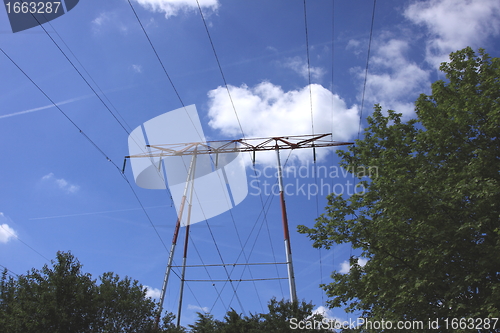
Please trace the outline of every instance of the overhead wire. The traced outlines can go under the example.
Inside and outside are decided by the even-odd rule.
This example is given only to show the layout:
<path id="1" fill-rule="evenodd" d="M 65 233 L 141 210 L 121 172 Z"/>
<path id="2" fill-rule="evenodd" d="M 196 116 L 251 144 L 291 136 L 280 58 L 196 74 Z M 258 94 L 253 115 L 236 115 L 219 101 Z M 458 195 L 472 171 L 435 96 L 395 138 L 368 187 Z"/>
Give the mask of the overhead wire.
<path id="1" fill-rule="evenodd" d="M 0 229 L 1 228 L 6 232 L 10 234 L 11 236 L 15 238 L 20 242 L 29 248 L 37 254 L 43 258 L 47 261 L 50 262 L 50 259 L 49 259 L 42 254 L 31 246 L 22 240 L 15 234 L 13 233 L 2 225 L 0 225 Z M 0 49 L 1 51 L 1 47 Z"/>
<path id="2" fill-rule="evenodd" d="M 142 23 L 135 9 L 130 0 L 127 0 L 138 22 L 148 41 L 154 53 L 162 68 L 164 73 L 167 77 L 176 95 L 180 102 L 183 107 L 185 106 L 183 101 L 181 98 L 179 93 L 165 67 L 149 36 Z"/>
<path id="3" fill-rule="evenodd" d="M 309 94 L 310 102 L 311 124 L 312 135 L 314 135 L 314 128 L 313 105 L 312 87 L 311 76 L 311 66 L 310 62 L 309 41 L 308 23 L 307 16 L 307 9 L 306 0 L 303 0 L 304 14 L 305 37 L 306 41 L 307 68 L 308 72 Z M 313 148 L 313 159 L 314 173 L 314 177 L 316 188 L 319 188 L 318 183 L 318 176 L 317 174 L 318 170 L 317 166 L 316 155 L 314 145 Z M 322 256 L 321 247 L 318 250 L 320 265 L 319 264 L 321 284 L 323 279 L 322 264 Z M 318 195 L 315 196 L 316 208 L 316 216 L 319 216 L 319 199 Z M 322 304 L 324 303 L 323 296 L 323 292 L 321 292 Z M 333 130 L 332 135 L 333 137 Z M 333 115 L 333 109 L 332 112 Z"/>
<path id="4" fill-rule="evenodd" d="M 365 69 L 365 73 L 363 85 L 362 96 L 360 112 L 359 124 L 358 129 L 358 134 L 357 138 L 359 141 L 360 135 L 362 118 L 364 106 L 365 97 L 367 82 L 369 66 L 369 64 L 371 49 L 372 40 L 376 6 L 376 0 L 373 1 L 372 15 L 371 20 L 370 31 L 368 47 L 366 63 Z"/>
<path id="5" fill-rule="evenodd" d="M 240 121 L 233 99 L 230 91 L 229 86 L 225 77 L 216 49 L 212 38 L 205 18 L 199 2 L 200 1 L 196 0 L 200 14 L 202 20 L 213 52 L 223 81 L 235 115 L 242 135 L 243 139 L 245 139 L 245 134 Z M 260 193 L 261 199 L 262 204 L 262 192 Z M 266 209 L 262 205 L 262 210 Z M 274 256 L 274 249 L 272 249 L 273 253 Z M 267 218 L 265 219 L 266 223 L 267 223 Z M 244 249 L 242 246 L 242 252 Z M 256 224 L 257 222 L 259 220 L 256 220 Z M 281 281 L 280 286 L 281 288 Z M 255 168 L 254 172 L 255 174 Z M 260 182 L 259 185 L 260 187 Z M 233 222 L 234 224 L 234 219 Z M 241 239 L 240 242 L 241 244 Z M 259 297 L 260 300 L 260 296 Z"/>
<path id="6" fill-rule="evenodd" d="M 16 273 L 11 270 L 5 266 L 1 265 L 0 266 L 1 267 L 3 267 L 6 272 L 7 270 L 7 274 L 8 274 L 12 277 L 19 277 L 19 274 Z"/>
<path id="7" fill-rule="evenodd" d="M 139 17 L 135 9 L 130 0 L 127 0 L 134 14 L 152 49 L 163 70 L 183 107 L 185 107 L 184 103 L 181 98 L 177 90 L 160 57 L 153 43 Z M 219 257 L 222 258 L 218 247 L 213 236 L 213 234 L 207 220 L 205 219 L 206 222 L 213 239 L 214 243 L 219 254 Z M 195 190 L 195 195 L 199 203 L 199 199 Z M 201 133 L 197 133 L 201 140 L 202 138 Z M 193 124 L 194 125 L 193 121 L 188 113 L 188 116 Z M 240 300 L 239 302 L 244 312 L 244 310 Z M 184 166 L 187 171 L 187 165 L 184 165 Z M 222 182 L 219 177 L 220 182 Z M 241 123 L 240 126 L 241 129 Z M 233 221 L 234 224 L 234 218 Z M 201 12 L 201 7 L 200 10 Z M 227 83 L 226 86 L 227 88 Z M 239 118 L 238 121 L 239 123 Z M 239 296 L 238 299 L 239 301 Z"/>
<path id="8" fill-rule="evenodd" d="M 35 15 L 31 13 L 32 16 L 61 53 L 87 85 L 117 122 L 124 131 L 130 136 L 130 126 L 126 122 L 124 118 L 114 106 L 109 99 L 98 85 L 66 43 L 49 21 L 48 22 L 51 27 L 56 33 L 63 43 L 80 65 L 94 83 L 104 97 L 105 97 L 115 110 L 116 113 L 121 117 L 123 121 L 129 128 L 128 130 L 123 124 L 117 117 L 93 87 L 67 55 L 55 40 L 48 32 Z M 91 140 L 89 140 L 99 151 L 101 149 Z M 171 201 L 173 202 L 169 189 L 167 188 L 168 193 Z M 87 135 L 81 131 L 81 132 L 85 137 Z M 28 1 L 21 0 L 23 3 Z M 132 137 L 132 140 L 135 141 L 135 138 Z M 139 146 L 139 144 L 135 143 Z M 105 155 L 105 154 L 101 151 Z"/>
<path id="9" fill-rule="evenodd" d="M 335 37 L 335 0 L 332 0 L 332 10 L 331 15 L 332 19 L 331 36 L 331 45 L 332 49 L 331 56 L 331 99 L 332 121 L 332 127 L 331 132 L 333 137 L 334 127 L 334 73 Z M 321 252 L 321 248 L 319 248 L 320 254 L 320 267 L 321 285 L 323 285 L 323 268 Z M 336 269 L 335 268 L 335 250 L 332 246 L 332 270 Z M 324 304 L 324 292 L 321 293 L 322 304 Z M 332 151 L 332 165 L 335 160 L 335 155 Z M 331 185 L 333 190 L 334 184 L 334 179 L 332 176 L 332 181 Z"/>
<path id="10" fill-rule="evenodd" d="M 376 4 L 376 0 L 373 1 L 371 22 L 370 26 L 370 30 L 368 46 L 366 62 L 364 79 L 363 83 L 362 96 L 359 121 L 357 139 L 358 140 L 360 139 L 361 125 L 362 121 L 366 90 L 368 75 L 370 57 L 372 40 L 375 15 Z M 356 183 L 357 177 L 354 177 L 354 188 L 356 187 Z M 352 245 L 350 248 L 350 259 L 352 256 Z"/>
<path id="11" fill-rule="evenodd" d="M 209 40 L 219 69 L 221 75 L 226 89 L 233 109 L 235 115 L 243 138 L 245 138 L 245 135 L 238 115 L 231 94 L 224 74 L 215 47 L 207 24 L 200 5 L 199 0 L 196 0 L 200 14 L 201 17 Z"/>
<path id="12" fill-rule="evenodd" d="M 195 243 L 192 239 L 192 236 L 190 236 L 191 242 L 202 264 L 201 267 L 203 267 L 209 277 L 209 280 L 212 281 L 212 285 L 216 291 L 217 297 L 209 312 L 213 312 L 212 311 L 218 299 L 221 299 L 221 303 L 223 304 L 224 308 L 227 308 L 224 302 L 221 297 L 222 291 L 222 289 L 220 292 L 216 286 L 215 281 L 212 277 L 207 267 L 211 266 L 206 264 L 205 264 L 201 255 L 199 252 L 197 247 Z"/>
<path id="13" fill-rule="evenodd" d="M 146 210 L 139 198 L 136 192 L 133 188 L 128 179 L 121 171 L 120 167 L 90 138 L 61 108 L 24 70 L 0 47 L 0 50 L 19 70 L 50 102 L 58 109 L 61 113 L 89 142 L 102 156 L 109 162 L 114 166 L 121 176 L 127 183 L 132 191 L 141 208 L 145 214 L 149 222 L 152 226 L 155 232 L 159 238 L 164 248 L 168 251 L 168 250 L 164 242 Z"/>
<path id="14" fill-rule="evenodd" d="M 236 118 L 242 135 L 242 138 L 245 139 L 245 134 L 241 124 L 231 93 L 225 76 L 212 38 L 200 4 L 198 0 L 196 0 L 201 19 L 202 19 L 214 56 L 216 61 L 230 101 Z M 246 260 L 246 253 L 244 252 L 244 248 L 240 237 L 231 211 L 231 216 L 237 235 L 239 241 L 242 248 L 242 252 Z M 256 289 L 256 293 L 260 303 L 260 296 L 257 291 L 255 283 L 254 288 Z M 250 274 L 252 274 L 250 268 L 249 270 Z M 248 258 L 246 261 L 248 262 Z"/>
<path id="15" fill-rule="evenodd" d="M 122 123 L 99 95 L 94 88 L 83 75 L 80 71 L 67 55 L 48 32 L 35 15 L 34 16 L 32 12 L 32 15 L 46 34 L 71 65 L 78 74 L 101 102 L 126 133 L 130 134 L 129 132 Z M 21 0 L 22 3 L 27 3 L 29 1 Z"/>

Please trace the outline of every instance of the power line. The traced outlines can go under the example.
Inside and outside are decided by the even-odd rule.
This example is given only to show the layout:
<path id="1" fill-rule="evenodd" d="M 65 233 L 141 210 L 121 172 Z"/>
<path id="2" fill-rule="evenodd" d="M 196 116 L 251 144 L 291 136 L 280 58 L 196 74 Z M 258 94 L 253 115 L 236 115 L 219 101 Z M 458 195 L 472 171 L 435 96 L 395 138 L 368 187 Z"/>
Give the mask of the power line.
<path id="1" fill-rule="evenodd" d="M 130 0 L 127 0 L 133 12 L 153 51 L 163 70 L 183 107 L 185 106 L 180 96 L 163 63 L 150 38 L 141 21 Z M 221 259 L 222 261 L 222 257 L 214 237 L 207 220 L 205 219 L 206 222 L 211 234 L 215 245 Z M 243 311 L 244 309 L 237 295 L 238 300 Z M 201 140 L 201 133 L 198 133 L 198 135 Z M 196 198 L 199 202 L 199 200 L 195 191 Z M 202 15 L 204 21 L 203 15 L 200 7 L 200 12 Z M 185 166 L 186 170 L 187 168 L 186 164 Z M 219 63 L 219 67 L 221 70 L 220 65 Z M 233 285 L 233 290 L 235 291 Z M 223 76 L 222 69 L 221 71 Z M 189 117 L 191 121 L 192 122 L 191 118 Z M 208 34 L 208 28 L 207 31 Z M 227 89 L 227 83 L 226 86 Z M 233 106 L 234 109 L 234 103 Z M 240 126 L 241 129 L 241 123 Z M 234 218 L 233 221 L 234 224 Z M 215 48 L 214 51 L 215 53 Z M 224 80 L 225 82 L 225 77 Z M 228 92 L 229 94 L 229 89 Z M 238 121 L 239 123 L 239 118 Z M 227 269 L 226 272 L 227 274 Z"/>
<path id="2" fill-rule="evenodd" d="M 96 91 L 71 60 L 57 43 L 47 31 L 43 25 L 33 13 L 32 12 L 32 17 L 36 20 L 39 26 L 43 29 L 46 34 L 71 65 L 76 71 L 83 80 L 105 107 L 126 133 L 129 134 L 129 132 L 103 100 Z M 21 0 L 24 3 L 28 3 L 27 1 Z M 60 38 L 59 34 L 58 35 Z"/>
<path id="3" fill-rule="evenodd" d="M 19 277 L 19 275 L 6 267 L 7 266 L 0 265 L 0 267 L 3 267 L 6 272 L 7 270 L 7 274 L 8 274 L 12 277 Z"/>
<path id="4" fill-rule="evenodd" d="M 373 30 L 375 15 L 376 4 L 376 0 L 373 1 L 372 15 L 370 29 L 369 42 L 368 44 L 367 57 L 365 69 L 365 75 L 363 85 L 361 105 L 357 139 L 358 141 L 360 138 L 361 124 L 362 120 L 363 112 L 365 97 L 367 81 L 369 65 L 370 56 L 372 39 L 373 34 Z M 352 257 L 352 245 L 350 248 L 350 257 Z M 354 178 L 354 186 L 356 186 L 356 178 Z"/>
<path id="5" fill-rule="evenodd" d="M 238 115 L 231 95 L 229 88 L 218 57 L 212 38 L 209 31 L 208 26 L 207 24 L 200 5 L 198 0 L 196 0 L 200 14 L 211 45 L 215 58 L 217 63 L 226 89 L 232 106 L 234 112 L 237 119 L 238 124 L 243 138 L 245 138 L 245 135 Z"/>
<path id="6" fill-rule="evenodd" d="M 0 50 L 25 76 L 56 108 L 64 115 L 67 120 L 69 120 L 74 127 L 94 146 L 94 148 L 100 152 L 106 160 L 110 162 L 116 169 L 129 186 L 147 218 L 149 222 L 152 226 L 164 247 L 168 252 L 168 250 L 159 233 L 148 214 L 138 196 L 135 190 L 134 190 L 126 176 L 122 173 L 120 167 L 108 157 L 106 153 L 79 127 L 50 97 L 10 56 L 0 47 Z"/>
<path id="7" fill-rule="evenodd" d="M 33 18 L 37 21 L 44 31 L 54 44 L 80 76 L 108 111 L 118 123 L 126 133 L 130 136 L 130 126 L 128 125 L 123 117 L 105 94 L 92 77 L 79 60 L 56 30 L 51 24 L 50 21 L 48 22 L 51 27 L 56 33 L 60 39 L 82 68 L 86 73 L 102 94 L 108 101 L 115 111 L 120 117 L 126 125 L 127 125 L 128 129 L 126 128 L 109 107 L 99 95 L 88 81 L 82 74 L 62 49 L 47 31 L 43 25 L 39 21 L 37 17 L 32 13 Z M 167 188 L 168 193 L 171 201 L 173 203 L 172 197 L 169 189 Z M 135 142 L 135 137 L 131 139 Z M 100 149 L 96 145 L 96 148 Z"/>
<path id="8" fill-rule="evenodd" d="M 358 141 L 360 137 L 361 125 L 361 124 L 363 112 L 365 96 L 366 89 L 369 64 L 371 48 L 372 39 L 374 22 L 375 16 L 376 0 L 374 0 L 373 3 L 372 15 L 371 22 L 369 40 L 368 47 L 366 64 L 365 69 L 365 74 L 363 86 L 362 97 L 360 113 L 360 117 L 358 129 Z"/>
<path id="9" fill-rule="evenodd" d="M 315 135 L 314 131 L 313 110 L 312 92 L 311 81 L 310 61 L 309 46 L 308 28 L 307 19 L 307 11 L 306 0 L 303 1 L 304 13 L 305 32 L 306 42 L 307 66 L 308 68 L 308 78 L 309 88 L 310 102 L 311 124 L 312 135 Z"/>
<path id="10" fill-rule="evenodd" d="M 13 233 L 2 225 L 0 225 L 0 229 L 1 227 L 3 230 L 11 235 L 23 244 L 29 248 L 40 256 L 46 260 L 50 262 L 50 259 L 49 259 L 43 255 L 38 251 L 22 240 L 14 233 Z M 4 267 L 3 265 L 2 267 Z"/>
<path id="11" fill-rule="evenodd" d="M 149 36 L 135 10 L 130 0 L 128 0 L 128 2 L 135 16 L 151 47 L 164 72 L 168 79 L 174 91 L 180 102 L 183 107 L 185 106 L 177 90 L 160 57 Z"/>

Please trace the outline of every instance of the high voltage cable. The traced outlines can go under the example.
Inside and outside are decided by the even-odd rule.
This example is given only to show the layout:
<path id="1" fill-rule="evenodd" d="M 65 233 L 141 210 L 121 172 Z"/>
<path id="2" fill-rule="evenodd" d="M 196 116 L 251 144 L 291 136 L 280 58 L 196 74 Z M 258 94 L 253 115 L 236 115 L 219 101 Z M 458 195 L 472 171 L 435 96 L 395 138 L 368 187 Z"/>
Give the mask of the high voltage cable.
<path id="1" fill-rule="evenodd" d="M 19 238 L 16 234 L 13 233 L 9 230 L 3 227 L 3 225 L 0 225 L 0 229 L 1 227 L 2 229 L 10 234 L 19 241 L 26 246 L 43 258 L 48 261 L 50 262 L 50 259 L 49 259 L 43 255 L 38 251 Z"/>
<path id="2" fill-rule="evenodd" d="M 335 0 L 332 0 L 332 14 L 331 12 L 332 20 L 332 26 L 331 33 L 332 39 L 331 43 L 332 47 L 331 63 L 332 64 L 331 69 L 331 84 L 332 96 L 331 100 L 332 118 L 332 129 L 331 131 L 333 135 L 334 123 L 334 67 L 335 33 Z M 320 268 L 321 286 L 323 283 L 323 266 L 322 261 L 321 248 L 319 248 L 320 254 Z M 335 250 L 332 246 L 332 253 L 333 251 L 332 260 L 332 268 L 335 269 L 335 263 L 334 259 L 335 255 Z M 324 292 L 321 293 L 322 304 L 324 304 Z M 335 160 L 335 155 L 332 151 L 332 165 Z M 332 178 L 332 189 L 334 185 L 334 178 Z"/>
<path id="3" fill-rule="evenodd" d="M 19 275 L 6 267 L 7 266 L 0 265 L 0 267 L 3 267 L 12 278 L 14 274 L 17 277 L 19 277 Z"/>
<path id="4" fill-rule="evenodd" d="M 244 131 L 243 129 L 236 109 L 228 86 L 227 81 L 223 72 L 221 64 L 218 56 L 209 30 L 199 2 L 200 1 L 196 0 L 197 4 L 200 14 L 202 20 L 209 40 L 215 58 L 228 95 L 241 132 L 244 139 L 245 137 Z M 241 246 L 241 240 L 238 233 L 236 228 L 237 235 Z M 245 257 L 246 257 L 243 246 L 242 251 Z M 234 219 L 231 214 L 232 219 L 234 225 Z M 260 297 L 257 292 L 258 299 L 260 299 Z M 250 269 L 249 271 L 251 275 L 252 274 Z M 263 205 L 262 209 L 265 209 Z M 259 220 L 256 220 L 256 224 L 257 222 Z M 255 289 L 257 287 L 254 285 Z M 261 194 L 260 196 L 262 196 L 262 192 Z M 247 261 L 248 263 L 248 258 Z"/>
<path id="5" fill-rule="evenodd" d="M 307 64 L 308 73 L 309 89 L 310 104 L 311 122 L 311 127 L 312 133 L 314 136 L 314 127 L 313 108 L 312 89 L 311 76 L 310 61 L 309 44 L 307 12 L 306 0 L 303 1 L 304 13 L 304 21 L 306 42 Z M 314 170 L 314 174 L 315 184 L 318 188 L 317 164 L 316 163 L 316 155 L 313 147 Z M 321 249 L 319 249 L 320 271 L 320 279 L 322 284 L 322 256 Z M 317 194 L 316 197 L 316 216 L 319 216 L 319 199 Z M 332 75 L 332 90 L 333 88 L 333 73 Z M 322 297 L 322 305 L 323 303 L 323 293 L 321 293 Z M 333 67 L 333 58 L 332 60 L 332 69 Z M 333 107 L 332 109 L 332 116 L 333 114 Z M 332 136 L 333 134 L 333 128 L 332 130 Z M 332 94 L 333 97 L 333 91 Z M 333 127 L 333 121 L 332 124 Z"/>
<path id="6" fill-rule="evenodd" d="M 141 27 L 141 28 L 145 35 L 163 70 L 176 94 L 183 107 L 185 106 L 180 96 L 163 63 L 151 40 L 131 2 L 128 0 L 128 2 L 137 20 Z M 212 235 L 213 240 L 220 257 L 222 257 L 218 248 L 207 220 L 205 219 L 210 231 Z M 240 300 L 240 305 L 243 311 L 244 310 Z M 199 132 L 198 135 L 201 140 L 201 135 Z M 199 200 L 195 191 L 196 196 L 199 203 Z M 192 121 L 190 117 L 191 123 Z M 226 86 L 227 89 L 227 83 Z M 241 123 L 240 126 L 241 129 Z M 234 285 L 233 288 L 234 291 Z M 201 12 L 201 7 L 200 10 Z M 208 34 L 208 29 L 207 32 Z M 215 53 L 215 48 L 214 51 Z M 238 121 L 239 123 L 239 118 Z M 187 166 L 186 167 L 187 170 Z M 238 298 L 239 301 L 239 297 Z"/>
<path id="7" fill-rule="evenodd" d="M 185 106 L 173 82 L 156 50 L 140 19 L 137 14 L 137 13 L 130 0 L 128 0 L 128 2 L 135 16 L 151 47 L 154 53 L 170 83 L 182 106 L 184 107 Z"/>
<path id="8" fill-rule="evenodd" d="M 306 0 L 303 1 L 304 13 L 305 32 L 306 42 L 307 63 L 308 69 L 308 76 L 309 88 L 310 102 L 311 124 L 312 135 L 314 135 L 314 131 L 313 112 L 312 91 L 311 82 L 310 61 L 309 49 L 308 30 L 307 17 Z"/>
<path id="9" fill-rule="evenodd" d="M 129 132 L 116 116 L 99 95 L 92 86 L 82 74 L 71 60 L 57 43 L 47 31 L 44 26 L 40 22 L 35 15 L 34 16 L 32 13 L 33 19 L 34 17 L 38 24 L 44 31 L 54 44 L 59 50 L 84 81 L 96 96 L 106 108 L 113 117 L 127 134 L 131 134 Z M 24 3 L 28 2 L 24 0 L 20 0 Z"/>
<path id="10" fill-rule="evenodd" d="M 366 65 L 365 68 L 365 75 L 363 85 L 361 105 L 358 129 L 357 140 L 361 139 L 360 138 L 360 135 L 362 119 L 364 104 L 367 81 L 369 65 L 370 56 L 372 39 L 373 34 L 373 30 L 375 15 L 376 4 L 376 0 L 374 0 L 373 3 L 371 22 L 370 29 L 369 41 L 368 45 Z M 350 248 L 350 257 L 352 257 L 352 245 Z M 356 178 L 354 178 L 354 186 L 356 186 Z"/>
<path id="11" fill-rule="evenodd" d="M 10 56 L 0 47 L 0 50 L 26 77 L 57 109 L 64 115 L 66 119 L 70 121 L 71 123 L 104 157 L 108 161 L 114 166 L 125 181 L 126 181 L 146 216 L 149 222 L 152 226 L 164 247 L 169 252 L 159 233 L 148 214 L 138 196 L 136 192 L 133 188 L 129 181 L 124 174 L 122 174 L 120 167 L 108 157 L 104 151 L 91 139 L 87 135 L 52 99 L 47 94 Z"/>
<path id="12" fill-rule="evenodd" d="M 206 265 L 203 260 L 199 252 L 197 247 L 194 242 L 193 238 L 190 235 L 191 243 L 192 243 L 199 258 L 202 264 L 203 265 L 186 265 L 186 267 L 203 267 L 205 270 L 211 282 L 212 282 L 216 282 L 212 278 L 210 273 L 209 272 L 207 267 L 212 265 Z M 220 298 L 222 291 L 223 290 L 219 291 L 216 286 L 215 283 L 212 283 L 213 286 L 217 294 L 217 297 L 212 307 L 209 312 L 212 312 L 214 306 L 219 298 L 221 299 L 221 302 L 224 307 L 224 308 L 228 309 L 224 303 L 221 297 Z"/>
<path id="13" fill-rule="evenodd" d="M 244 136 L 244 132 L 232 99 L 228 85 L 226 80 L 212 40 L 209 30 L 202 12 L 201 7 L 198 1 L 197 1 L 200 14 L 202 19 L 209 39 L 220 71 L 222 77 L 236 116 L 239 126 L 243 136 Z M 129 0 L 128 1 L 130 6 L 133 11 L 135 16 L 138 21 L 156 56 L 169 80 L 183 106 L 184 104 L 181 99 L 179 94 L 166 70 L 164 65 L 155 48 L 133 6 Z M 220 259 L 224 262 L 213 233 L 207 220 L 205 219 L 211 235 L 215 246 L 219 255 Z M 235 296 L 238 300 L 243 311 L 244 310 L 234 287 L 232 285 Z M 226 275 L 227 273 L 230 280 L 230 274 L 226 269 Z M 197 197 L 196 190 L 194 195 Z M 234 217 L 232 217 L 234 225 Z M 244 251 L 243 247 L 242 249 L 243 253 Z M 197 198 L 198 202 L 200 200 Z M 265 210 L 263 205 L 263 210 Z M 258 221 L 256 219 L 256 224 Z M 267 221 L 267 217 L 265 220 Z M 238 233 L 236 229 L 237 235 Z M 273 254 L 274 256 L 274 249 Z M 241 244 L 241 238 L 240 241 Z M 281 288 L 281 282 L 280 285 Z"/>
<path id="14" fill-rule="evenodd" d="M 366 64 L 365 69 L 365 74 L 363 86 L 362 97 L 360 113 L 360 117 L 358 129 L 358 141 L 360 137 L 361 125 L 362 117 L 364 104 L 368 73 L 370 56 L 372 39 L 374 22 L 375 15 L 376 1 L 377 0 L 374 0 L 373 3 L 372 15 L 371 22 L 369 40 L 368 47 Z"/>
<path id="15" fill-rule="evenodd" d="M 200 5 L 198 0 L 196 0 L 200 14 L 211 45 L 214 55 L 216 60 L 225 86 L 236 117 L 242 134 L 242 138 L 246 138 L 238 115 L 231 95 L 228 85 L 221 66 L 215 47 L 213 42 L 207 25 Z"/>
<path id="16" fill-rule="evenodd" d="M 40 22 L 36 16 L 32 13 L 32 17 L 34 18 L 54 44 L 80 76 L 113 117 L 127 134 L 130 136 L 130 132 L 120 121 L 112 111 L 109 107 L 99 95 L 88 81 L 82 74 L 62 49 L 47 31 L 43 25 Z M 105 97 L 125 123 L 129 128 L 130 128 L 124 119 L 97 84 L 86 70 L 84 66 L 81 63 L 58 33 L 49 22 L 49 25 L 52 27 L 63 43 L 81 66 L 83 69 Z M 170 190 L 167 188 L 171 201 L 173 202 L 171 197 Z M 100 150 L 96 145 L 92 142 L 96 148 Z M 132 138 L 134 141 L 135 143 L 135 138 Z M 21 2 L 25 2 L 24 0 Z"/>

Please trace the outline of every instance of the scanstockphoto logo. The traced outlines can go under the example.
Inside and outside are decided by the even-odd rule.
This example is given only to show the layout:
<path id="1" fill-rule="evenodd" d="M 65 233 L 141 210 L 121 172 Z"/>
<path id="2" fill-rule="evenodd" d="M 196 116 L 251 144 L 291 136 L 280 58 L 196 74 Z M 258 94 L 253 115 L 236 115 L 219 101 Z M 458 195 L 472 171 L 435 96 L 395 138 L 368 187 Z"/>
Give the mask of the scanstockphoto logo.
<path id="1" fill-rule="evenodd" d="M 16 1 L 8 0 L 4 0 L 4 4 L 13 33 L 14 33 L 29 29 L 53 20 L 67 13 L 75 7 L 79 2 L 79 0 L 64 0 L 56 1 L 40 0 L 34 1 L 20 0 Z"/>
<path id="2" fill-rule="evenodd" d="M 291 166 L 283 168 L 282 171 L 284 182 L 283 189 L 285 196 L 305 196 L 308 200 L 318 195 L 322 196 L 326 196 L 330 194 L 339 195 L 361 195 L 365 194 L 367 190 L 362 182 L 358 181 L 358 178 L 366 178 L 373 179 L 378 178 L 378 166 L 360 166 L 356 168 L 349 168 L 345 169 L 338 166 L 318 166 L 307 161 L 299 166 Z M 279 195 L 279 185 L 276 181 L 279 173 L 275 167 L 267 166 L 261 169 L 256 169 L 256 173 L 250 176 L 250 189 L 249 194 L 255 196 L 266 195 Z"/>

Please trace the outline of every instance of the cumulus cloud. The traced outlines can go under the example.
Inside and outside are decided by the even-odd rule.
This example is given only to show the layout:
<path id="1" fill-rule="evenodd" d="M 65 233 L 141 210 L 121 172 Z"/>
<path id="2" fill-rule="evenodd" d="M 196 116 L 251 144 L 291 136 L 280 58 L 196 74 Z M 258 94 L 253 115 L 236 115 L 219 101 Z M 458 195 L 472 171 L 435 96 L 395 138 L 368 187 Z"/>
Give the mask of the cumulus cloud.
<path id="1" fill-rule="evenodd" d="M 345 261 L 341 263 L 341 268 L 339 272 L 342 274 L 346 274 L 350 272 L 351 266 L 348 260 Z M 358 258 L 358 265 L 362 267 L 364 267 L 368 261 L 368 259 L 364 258 Z"/>
<path id="2" fill-rule="evenodd" d="M 412 3 L 404 12 L 405 17 L 415 24 L 425 26 L 431 34 L 431 38 L 427 42 L 427 61 L 436 67 L 442 62 L 447 61 L 449 53 L 463 48 L 469 46 L 476 48 L 482 46 L 487 39 L 492 36 L 498 36 L 500 33 L 500 2 L 497 0 L 429 0 L 427 1 L 420 1 Z"/>
<path id="3" fill-rule="evenodd" d="M 146 297 L 148 297 L 154 299 L 159 299 L 161 295 L 161 290 L 159 290 L 159 289 L 147 286 L 144 286 L 144 287 L 146 290 Z"/>
<path id="4" fill-rule="evenodd" d="M 200 312 L 208 313 L 209 312 L 209 308 L 207 307 L 202 307 L 194 305 L 189 304 L 188 307 L 189 310 L 194 310 Z"/>
<path id="5" fill-rule="evenodd" d="M 372 44 L 372 54 L 370 61 L 365 96 L 365 105 L 381 104 L 384 109 L 392 109 L 403 114 L 406 119 L 414 116 L 414 102 L 420 93 L 428 93 L 430 88 L 430 74 L 438 68 L 441 62 L 448 61 L 448 53 L 470 46 L 475 48 L 483 46 L 487 38 L 500 35 L 500 2 L 496 0 L 428 0 L 412 2 L 404 11 L 403 15 L 412 24 L 407 27 L 401 27 L 396 31 L 384 31 L 378 34 Z M 419 63 L 410 60 L 410 54 L 415 54 L 416 41 L 419 38 L 414 25 L 423 26 L 427 31 L 425 38 L 426 47 L 423 53 L 426 62 Z M 358 55 L 366 53 L 366 43 L 362 43 L 358 40 L 350 40 L 345 49 Z M 364 68 L 353 68 L 352 72 L 356 75 L 360 83 L 364 82 L 365 72 Z"/>
<path id="6" fill-rule="evenodd" d="M 80 186 L 69 183 L 68 181 L 62 178 L 56 178 L 53 173 L 46 174 L 48 175 L 43 176 L 41 180 L 49 183 L 54 184 L 60 189 L 69 194 L 77 193 L 80 188 Z"/>
<path id="7" fill-rule="evenodd" d="M 3 214 L 5 213 L 0 212 L 0 243 L 6 243 L 13 239 L 17 238 L 17 232 L 5 222 L 9 222 L 10 221 L 8 217 Z"/>
<path id="8" fill-rule="evenodd" d="M 309 79 L 309 71 L 312 80 L 317 81 L 321 80 L 321 79 L 325 73 L 324 69 L 320 67 L 315 67 L 311 66 L 308 68 L 307 62 L 303 60 L 299 57 L 295 57 L 293 58 L 289 58 L 284 61 L 283 66 L 291 69 L 307 80 Z"/>
<path id="9" fill-rule="evenodd" d="M 365 94 L 368 104 L 380 103 L 386 109 L 392 109 L 404 114 L 408 118 L 414 114 L 414 101 L 419 94 L 428 90 L 430 83 L 430 71 L 422 68 L 416 63 L 409 60 L 408 54 L 410 46 L 408 41 L 395 38 L 382 38 L 374 44 L 374 52 L 370 59 L 370 69 L 367 76 L 366 94 Z M 365 76 L 365 69 L 357 68 L 353 70 L 361 82 Z"/>
<path id="10" fill-rule="evenodd" d="M 161 12 L 165 13 L 165 17 L 167 18 L 178 15 L 180 12 L 184 12 L 194 10 L 198 10 L 198 5 L 196 0 L 134 0 L 142 6 L 147 9 L 156 12 Z M 218 0 L 198 0 L 200 7 L 212 10 L 216 10 L 219 5 Z"/>
<path id="11" fill-rule="evenodd" d="M 311 111 L 309 85 L 299 90 L 284 91 L 281 87 L 268 82 L 263 82 L 253 87 L 243 85 L 239 87 L 228 86 L 239 119 L 237 119 L 227 92 L 223 86 L 209 92 L 209 126 L 220 131 L 222 135 L 233 138 L 240 138 L 242 135 L 238 121 L 241 123 L 246 138 L 312 134 L 311 121 Z M 333 133 L 333 140 L 340 141 L 347 141 L 353 138 L 357 132 L 359 122 L 357 106 L 347 107 L 346 103 L 339 97 L 320 85 L 311 84 L 313 110 L 314 130 L 315 134 L 328 133 Z M 312 158 L 312 153 L 304 149 L 294 152 L 294 156 L 302 160 Z M 267 163 L 267 154 L 261 154 L 256 162 Z M 320 159 L 327 154 L 327 149 L 318 149 L 317 154 Z M 274 154 L 269 162 L 275 164 Z"/>

